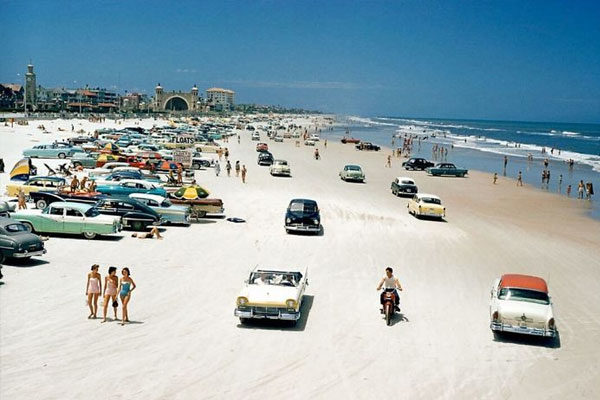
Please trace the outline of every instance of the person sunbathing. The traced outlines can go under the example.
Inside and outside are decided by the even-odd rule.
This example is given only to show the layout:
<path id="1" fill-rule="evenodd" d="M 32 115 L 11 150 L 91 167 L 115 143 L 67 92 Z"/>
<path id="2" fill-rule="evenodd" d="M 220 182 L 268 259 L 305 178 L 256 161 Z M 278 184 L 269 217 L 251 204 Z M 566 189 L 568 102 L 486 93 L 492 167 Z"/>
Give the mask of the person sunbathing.
<path id="1" fill-rule="evenodd" d="M 149 233 L 134 233 L 130 236 L 135 237 L 141 239 L 152 239 L 155 235 L 157 239 L 163 239 L 163 236 L 161 236 L 158 227 L 154 226 Z"/>

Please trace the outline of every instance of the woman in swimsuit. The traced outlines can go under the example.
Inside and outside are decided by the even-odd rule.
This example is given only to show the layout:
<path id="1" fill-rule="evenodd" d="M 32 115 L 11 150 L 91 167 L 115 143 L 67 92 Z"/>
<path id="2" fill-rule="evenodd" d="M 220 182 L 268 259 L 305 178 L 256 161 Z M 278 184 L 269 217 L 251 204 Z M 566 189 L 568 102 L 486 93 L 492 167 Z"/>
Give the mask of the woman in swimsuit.
<path id="1" fill-rule="evenodd" d="M 105 277 L 105 289 L 103 293 L 104 302 L 103 307 L 103 315 L 104 317 L 102 322 L 107 322 L 107 312 L 108 304 L 112 302 L 114 311 L 115 320 L 117 320 L 117 311 L 118 305 L 117 300 L 117 296 L 118 278 L 116 274 L 117 268 L 111 265 L 108 270 L 108 276 Z M 117 306 L 114 306 L 116 302 Z"/>
<path id="2" fill-rule="evenodd" d="M 131 293 L 136 287 L 135 283 L 130 276 L 130 271 L 126 266 L 122 271 L 122 277 L 120 281 L 119 290 L 119 295 L 121 299 L 123 309 L 122 312 L 122 325 L 129 321 L 128 316 L 128 311 L 127 307 L 131 297 Z"/>
<path id="3" fill-rule="evenodd" d="M 87 302 L 90 310 L 90 314 L 87 318 L 96 318 L 97 312 L 97 308 L 98 298 L 100 294 L 102 289 L 101 280 L 101 275 L 98 273 L 99 265 L 95 264 L 91 266 L 91 272 L 87 275 L 86 290 Z"/>

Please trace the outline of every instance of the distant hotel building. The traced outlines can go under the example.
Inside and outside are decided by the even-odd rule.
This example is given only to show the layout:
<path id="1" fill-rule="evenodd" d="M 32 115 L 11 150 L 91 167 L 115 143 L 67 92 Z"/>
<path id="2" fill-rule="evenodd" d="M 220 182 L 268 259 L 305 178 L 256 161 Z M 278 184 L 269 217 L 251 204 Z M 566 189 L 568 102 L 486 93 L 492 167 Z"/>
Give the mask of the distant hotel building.
<path id="1" fill-rule="evenodd" d="M 231 110 L 234 105 L 234 100 L 235 92 L 231 90 L 227 89 L 219 88 L 211 88 L 206 90 L 206 97 L 207 103 L 211 109 L 218 111 L 225 110 Z"/>

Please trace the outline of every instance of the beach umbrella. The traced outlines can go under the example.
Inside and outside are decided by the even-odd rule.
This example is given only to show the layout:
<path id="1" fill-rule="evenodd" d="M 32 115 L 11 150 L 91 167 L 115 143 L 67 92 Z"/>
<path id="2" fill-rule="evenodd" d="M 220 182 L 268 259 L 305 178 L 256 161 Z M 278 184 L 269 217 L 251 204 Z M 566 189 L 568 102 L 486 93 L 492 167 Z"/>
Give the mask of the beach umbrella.
<path id="1" fill-rule="evenodd" d="M 96 161 L 97 165 L 99 166 L 104 164 L 108 162 L 115 162 L 120 161 L 121 157 L 117 156 L 118 155 L 106 154 L 104 153 L 99 155 Z"/>
<path id="2" fill-rule="evenodd" d="M 18 161 L 13 168 L 10 173 L 10 180 L 22 180 L 24 181 L 28 179 L 31 173 L 30 168 L 30 164 L 29 166 L 30 161 L 27 157 Z"/>
<path id="3" fill-rule="evenodd" d="M 209 193 L 206 189 L 198 185 L 193 185 L 189 186 L 185 186 L 179 189 L 174 193 L 173 197 L 180 199 L 186 199 L 193 200 L 201 198 L 205 198 L 208 197 Z"/>
<path id="4" fill-rule="evenodd" d="M 109 152 L 113 153 L 115 152 L 119 152 L 120 150 L 119 146 L 113 143 L 107 143 L 104 148 L 103 150 Z"/>
<path id="5" fill-rule="evenodd" d="M 178 164 L 174 162 L 165 160 L 163 160 L 157 167 L 157 169 L 164 170 L 177 170 L 178 168 Z"/>

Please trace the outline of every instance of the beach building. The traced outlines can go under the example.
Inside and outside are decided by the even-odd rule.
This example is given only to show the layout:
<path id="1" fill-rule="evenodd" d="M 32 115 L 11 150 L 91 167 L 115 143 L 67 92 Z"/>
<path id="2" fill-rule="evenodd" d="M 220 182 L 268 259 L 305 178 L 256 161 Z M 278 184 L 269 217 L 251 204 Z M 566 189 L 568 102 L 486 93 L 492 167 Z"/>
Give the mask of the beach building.
<path id="1" fill-rule="evenodd" d="M 153 107 L 154 111 L 200 111 L 202 104 L 202 100 L 199 96 L 198 89 L 195 84 L 189 92 L 173 91 L 169 92 L 165 92 L 159 82 L 155 89 L 155 95 L 153 101 Z"/>
<path id="2" fill-rule="evenodd" d="M 210 88 L 206 90 L 206 95 L 207 103 L 211 110 L 220 111 L 225 110 L 229 110 L 233 109 L 234 103 L 235 92 L 232 90 L 220 88 Z"/>
<path id="3" fill-rule="evenodd" d="M 7 83 L 0 83 L 0 110 L 12 110 L 18 107 L 23 102 L 24 96 L 24 88 L 21 84 Z"/>

